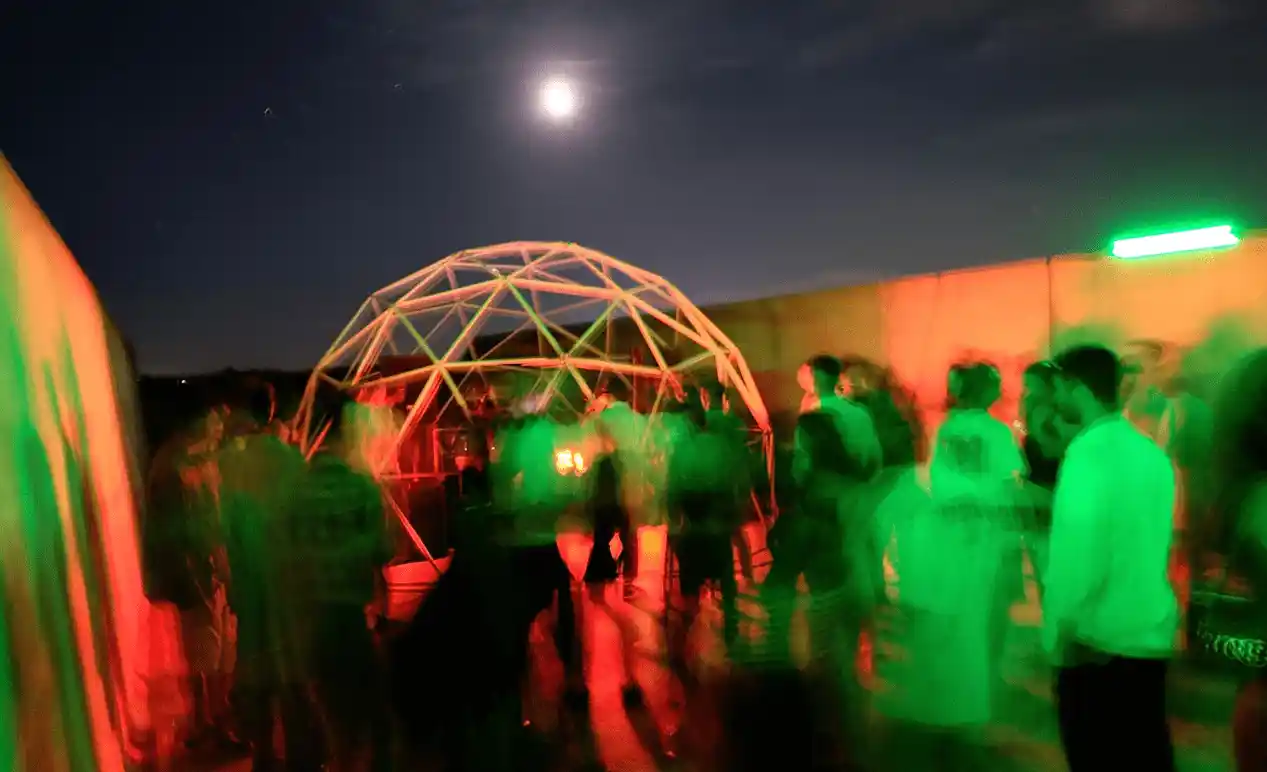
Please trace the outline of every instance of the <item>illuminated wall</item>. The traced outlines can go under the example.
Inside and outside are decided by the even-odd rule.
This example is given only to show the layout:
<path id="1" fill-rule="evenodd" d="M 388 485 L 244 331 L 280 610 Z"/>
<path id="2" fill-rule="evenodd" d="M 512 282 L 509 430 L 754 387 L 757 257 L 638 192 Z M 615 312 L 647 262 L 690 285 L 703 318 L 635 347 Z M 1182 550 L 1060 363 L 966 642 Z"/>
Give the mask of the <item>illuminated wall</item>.
<path id="1" fill-rule="evenodd" d="M 1267 235 L 1249 235 L 1237 248 L 1125 261 L 1083 254 L 1026 260 L 995 266 L 904 278 L 885 283 L 717 306 L 704 310 L 743 350 L 772 412 L 795 410 L 800 395 L 794 379 L 797 366 L 815 353 L 858 354 L 889 364 L 918 395 L 922 405 L 931 411 L 944 402 L 946 367 L 966 353 L 979 353 L 999 363 L 1005 371 L 1005 403 L 1012 403 L 1019 390 L 1020 371 L 1030 360 L 1047 354 L 1053 336 L 1075 327 L 1096 327 L 1111 343 L 1146 337 L 1185 346 L 1197 342 L 1218 322 L 1232 317 L 1257 340 L 1267 337 Z"/>
<path id="2" fill-rule="evenodd" d="M 147 723 L 137 654 L 144 609 L 135 526 L 135 448 L 130 378 L 119 341 L 104 315 L 92 286 L 9 166 L 0 157 L 0 306 L 6 310 L 0 323 L 0 525 L 4 530 L 2 584 L 6 613 L 0 631 L 1 665 L 12 668 L 0 682 L 0 769 L 123 770 L 129 732 Z"/>

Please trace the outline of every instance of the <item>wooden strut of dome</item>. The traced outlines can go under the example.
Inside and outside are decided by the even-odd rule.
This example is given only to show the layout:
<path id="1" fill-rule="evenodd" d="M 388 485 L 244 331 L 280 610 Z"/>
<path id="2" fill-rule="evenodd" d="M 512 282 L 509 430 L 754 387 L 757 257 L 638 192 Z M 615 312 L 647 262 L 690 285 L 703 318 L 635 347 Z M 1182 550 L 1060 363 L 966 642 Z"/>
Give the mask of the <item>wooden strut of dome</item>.
<path id="1" fill-rule="evenodd" d="M 537 372 L 539 389 L 550 399 L 559 398 L 561 388 L 570 381 L 588 403 L 595 395 L 599 378 L 655 384 L 651 415 L 658 413 L 670 392 L 680 393 L 684 376 L 707 368 L 738 397 L 761 439 L 768 470 L 772 473 L 772 438 L 769 415 L 744 357 L 734 342 L 675 286 L 660 276 L 595 250 L 565 242 L 513 242 L 454 253 L 371 294 L 320 360 L 309 381 L 296 423 L 308 453 L 320 442 L 324 429 L 313 425 L 319 388 L 323 383 L 344 391 L 421 387 L 408 406 L 396 437 L 396 451 L 425 418 L 454 404 L 468 421 L 474 416 L 461 387 L 473 376 L 485 381 L 492 372 Z M 398 515 L 415 546 L 429 559 L 430 553 L 395 502 Z M 414 356 L 418 365 L 396 372 L 380 366 L 380 360 L 406 361 Z M 525 333 L 535 338 L 533 351 L 513 350 L 512 338 Z M 642 354 L 621 362 L 621 349 L 642 348 Z M 441 318 L 430 328 L 416 323 L 421 317 Z M 630 339 L 625 347 L 612 344 L 621 333 Z M 500 341 L 481 352 L 479 344 L 492 339 Z M 440 330 L 452 322 L 457 331 L 445 335 Z M 446 389 L 450 394 L 441 406 L 436 401 Z M 508 317 L 516 326 L 505 330 Z"/>

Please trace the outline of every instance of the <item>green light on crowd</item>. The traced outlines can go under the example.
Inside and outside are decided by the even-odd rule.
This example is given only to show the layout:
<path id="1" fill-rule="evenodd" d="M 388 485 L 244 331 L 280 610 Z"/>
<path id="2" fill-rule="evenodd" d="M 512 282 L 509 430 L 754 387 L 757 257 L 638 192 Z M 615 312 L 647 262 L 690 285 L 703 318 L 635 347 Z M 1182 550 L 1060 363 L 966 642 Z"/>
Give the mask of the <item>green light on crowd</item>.
<path id="1" fill-rule="evenodd" d="M 1114 258 L 1129 259 L 1175 253 L 1236 246 L 1241 241 L 1232 231 L 1232 225 L 1222 225 L 1212 227 L 1118 240 L 1114 242 L 1111 253 Z"/>

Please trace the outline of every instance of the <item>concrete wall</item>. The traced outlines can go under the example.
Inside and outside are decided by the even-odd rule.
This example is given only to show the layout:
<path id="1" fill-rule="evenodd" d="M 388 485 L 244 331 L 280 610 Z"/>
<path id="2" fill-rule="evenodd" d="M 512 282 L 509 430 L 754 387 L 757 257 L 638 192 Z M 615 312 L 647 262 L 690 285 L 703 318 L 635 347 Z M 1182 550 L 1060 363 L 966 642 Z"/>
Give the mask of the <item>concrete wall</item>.
<path id="1" fill-rule="evenodd" d="M 1235 249 L 1124 261 L 1093 255 L 1065 255 L 900 279 L 889 282 L 716 306 L 704 310 L 743 350 L 772 413 L 795 410 L 801 396 L 794 375 L 800 363 L 816 353 L 859 354 L 888 364 L 930 410 L 944 400 L 945 369 L 955 360 L 971 352 L 993 359 L 1005 372 L 1005 403 L 1013 402 L 1019 391 L 1020 371 L 1031 360 L 1048 354 L 1052 343 L 1073 328 L 1092 328 L 1112 343 L 1146 337 L 1188 347 L 1200 340 L 1221 320 L 1232 318 L 1258 340 L 1267 332 L 1267 235 L 1251 234 Z"/>

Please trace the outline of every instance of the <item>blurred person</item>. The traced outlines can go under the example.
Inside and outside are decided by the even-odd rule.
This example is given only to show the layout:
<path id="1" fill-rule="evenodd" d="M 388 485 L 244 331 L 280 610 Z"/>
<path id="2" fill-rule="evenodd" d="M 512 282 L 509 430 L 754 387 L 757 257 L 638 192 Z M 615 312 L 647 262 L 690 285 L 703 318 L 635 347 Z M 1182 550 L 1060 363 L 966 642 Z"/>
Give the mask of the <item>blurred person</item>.
<path id="1" fill-rule="evenodd" d="M 514 649 L 524 678 L 527 674 L 527 634 L 536 618 L 553 606 L 555 650 L 564 666 L 568 703 L 581 710 L 588 702 L 579 653 L 572 576 L 557 543 L 560 519 L 570 502 L 554 463 L 560 437 L 559 426 L 547 415 L 546 395 L 533 391 L 523 382 L 512 402 L 512 416 L 499 431 L 495 442 L 497 453 L 491 468 L 493 515 L 501 521 L 502 544 L 508 549 L 514 578 L 509 611 L 523 635 L 515 638 Z"/>
<path id="2" fill-rule="evenodd" d="M 190 432 L 177 435 L 160 449 L 151 468 L 149 483 L 149 514 L 144 525 L 147 559 L 151 567 L 152 599 L 172 603 L 179 612 L 181 640 L 188 671 L 188 687 L 192 710 L 185 740 L 192 748 L 235 743 L 228 720 L 230 674 L 226 673 L 229 621 L 225 590 L 228 574 L 224 557 L 219 507 L 220 481 L 216 456 L 223 438 L 227 408 L 218 406 L 201 419 Z"/>
<path id="3" fill-rule="evenodd" d="M 1071 428 L 1064 422 L 1057 405 L 1059 369 L 1051 361 L 1037 361 L 1028 366 L 1023 373 L 1023 389 L 1021 397 L 1020 414 L 1024 435 L 1022 450 L 1027 466 L 1027 481 L 1048 491 L 1054 491 L 1061 459 L 1067 445 Z"/>
<path id="4" fill-rule="evenodd" d="M 791 667 L 791 620 L 796 603 L 798 579 L 803 577 L 809 593 L 810 652 L 813 669 L 830 687 L 822 694 L 831 701 L 820 706 L 819 718 L 831 720 L 845 712 L 847 743 L 857 753 L 865 737 L 861 729 L 863 711 L 860 704 L 863 693 L 858 684 L 855 667 L 862 630 L 871 617 L 879 591 L 876 567 L 879 563 L 870 512 L 857 506 L 866 478 L 846 451 L 833 416 L 816 410 L 799 417 L 797 430 L 807 462 L 792 507 L 783 513 L 770 535 L 773 564 L 763 586 L 769 622 L 766 638 L 777 649 L 771 652 L 776 666 Z M 824 725 L 818 741 L 825 753 L 841 752 L 839 733 Z"/>
<path id="5" fill-rule="evenodd" d="M 304 610 L 311 685 L 326 732 L 330 758 L 340 767 L 368 760 L 371 769 L 385 769 L 390 762 L 390 727 L 386 704 L 386 686 L 370 625 L 371 608 L 383 604 L 386 589 L 383 570 L 391 555 L 383 493 L 373 478 L 358 469 L 361 453 L 354 430 L 363 407 L 349 402 L 341 407 L 322 446 L 311 459 L 299 485 L 294 506 L 285 508 L 292 549 L 286 554 L 287 589 L 290 600 Z"/>
<path id="6" fill-rule="evenodd" d="M 869 524 L 856 517 L 855 501 L 866 474 L 855 467 L 845 448 L 833 417 L 818 410 L 803 414 L 797 421 L 798 444 L 805 455 L 801 476 L 789 507 L 782 514 L 769 535 L 773 562 L 763 587 L 769 596 L 787 596 L 772 601 L 770 625 L 782 648 L 788 646 L 788 624 L 799 579 L 803 577 L 812 595 L 830 598 L 844 604 L 830 615 L 850 627 L 863 617 L 861 606 L 868 591 L 858 590 L 863 583 L 873 590 L 874 573 L 869 561 L 876 562 Z M 813 647 L 821 656 L 838 652 L 845 643 L 835 629 L 823 629 L 828 641 L 817 641 Z M 845 605 L 843 592 L 847 588 L 858 595 Z M 782 659 L 790 656 L 790 650 L 785 650 Z"/>
<path id="7" fill-rule="evenodd" d="M 1175 763 L 1167 717 L 1166 676 L 1178 625 L 1175 592 L 1167 579 L 1175 498 L 1174 470 L 1162 449 L 1132 426 L 1121 413 L 1122 363 L 1112 351 L 1089 344 L 1066 350 L 1054 360 L 1061 372 L 1059 404 L 1068 419 L 1082 428 L 1067 449 L 1056 487 L 1044 599 L 1043 644 L 1057 669 L 1055 694 L 1062 741 L 1071 771 L 1105 768 L 1107 748 L 1115 748 L 1114 757 L 1130 758 L 1139 769 L 1173 770 Z"/>
<path id="8" fill-rule="evenodd" d="M 819 410 L 833 416 L 840 434 L 844 440 L 846 452 L 853 457 L 858 467 L 874 475 L 883 462 L 880 443 L 874 423 L 867 410 L 855 402 L 841 396 L 841 392 L 847 390 L 842 381 L 843 370 L 839 359 L 828 355 L 818 355 L 802 365 L 798 373 L 798 382 L 805 391 L 801 406 L 801 413 Z M 803 459 L 794 466 L 793 478 L 798 476 L 804 463 Z"/>
<path id="9" fill-rule="evenodd" d="M 619 518 L 614 524 L 621 546 L 618 562 L 619 577 L 623 580 L 623 596 L 631 600 L 635 594 L 639 565 L 638 527 L 641 523 L 638 514 L 643 510 L 645 502 L 643 493 L 648 479 L 644 438 L 646 432 L 645 419 L 615 393 L 609 391 L 598 397 L 606 403 L 593 417 L 600 443 L 605 448 L 599 452 L 604 455 L 617 454 L 618 462 L 620 507 L 609 512 Z"/>
<path id="10" fill-rule="evenodd" d="M 1188 388 L 1200 382 L 1198 378 L 1184 378 L 1180 368 L 1181 357 L 1173 348 L 1157 341 L 1142 340 L 1129 343 L 1123 356 L 1125 415 L 1143 433 L 1151 438 L 1166 452 L 1175 468 L 1177 489 L 1170 575 L 1179 599 L 1181 617 L 1186 621 L 1192 566 L 1201 564 L 1200 556 L 1194 555 L 1189 525 L 1192 520 L 1203 521 L 1210 497 L 1208 466 L 1211 424 L 1209 407 Z M 1180 621 L 1179 647 L 1186 647 L 1187 623 Z"/>
<path id="11" fill-rule="evenodd" d="M 901 587 L 895 603 L 899 624 L 890 631 L 890 643 L 902 652 L 901 657 L 884 665 L 885 688 L 873 697 L 877 712 L 886 718 L 882 739 L 885 756 L 894 760 L 894 769 L 978 770 L 987 768 L 983 758 L 983 734 L 992 716 L 995 688 L 990 636 L 996 567 L 980 557 L 981 547 L 989 543 L 990 527 L 984 519 L 963 516 L 980 508 L 960 502 L 937 501 L 915 469 L 905 472 L 890 489 L 876 514 L 880 521 L 893 524 L 900 549 L 895 556 Z"/>
<path id="12" fill-rule="evenodd" d="M 1234 578 L 1246 582 L 1250 604 L 1237 618 L 1243 628 L 1232 632 L 1257 641 L 1267 640 L 1267 417 L 1267 349 L 1251 353 L 1233 367 L 1221 388 L 1215 407 L 1213 453 L 1217 475 L 1217 488 L 1221 493 L 1218 504 L 1225 527 L 1216 544 L 1228 557 L 1224 585 L 1230 585 Z M 1259 669 L 1238 691 L 1232 723 L 1234 752 L 1237 772 L 1248 772 L 1267 769 L 1267 670 Z"/>
<path id="13" fill-rule="evenodd" d="M 619 567 L 610 545 L 629 520 L 622 488 L 622 472 L 619 467 L 621 455 L 613 441 L 600 425 L 599 433 L 603 441 L 600 453 L 590 466 L 590 488 L 586 504 L 593 533 L 593 545 L 585 569 L 583 578 L 588 589 L 593 606 L 604 610 L 616 625 L 620 633 L 620 645 L 625 670 L 621 688 L 623 697 L 627 703 L 641 703 L 642 692 L 637 680 L 637 628 L 624 609 L 616 608 L 609 600 L 607 591 L 619 578 Z M 622 535 L 622 552 L 636 548 L 625 542 Z"/>
<path id="14" fill-rule="evenodd" d="M 850 359 L 853 377 L 849 377 L 841 360 L 829 355 L 817 355 L 803 364 L 798 372 L 798 381 L 806 393 L 801 412 L 819 411 L 832 417 L 857 482 L 868 481 L 868 486 L 854 489 L 851 494 L 852 520 L 868 519 L 874 524 L 874 511 L 889 480 L 880 476 L 885 464 L 884 451 L 873 412 L 886 422 L 886 434 L 893 442 L 895 459 L 908 451 L 902 446 L 908 437 L 890 421 L 894 416 L 884 408 L 885 397 L 877 393 L 881 381 L 879 368 L 864 360 Z M 802 433 L 794 432 L 794 453 L 792 471 L 789 481 L 797 489 L 811 464 L 801 444 Z M 879 546 L 885 535 L 873 531 L 868 541 L 875 545 L 874 582 L 877 592 L 884 592 L 884 552 Z M 776 523 L 772 533 L 779 542 Z M 854 538 L 862 538 L 859 531 Z"/>
<path id="15" fill-rule="evenodd" d="M 926 459 L 927 450 L 923 427 L 911 394 L 897 380 L 889 370 L 862 357 L 846 357 L 841 360 L 846 396 L 867 410 L 872 419 L 880 445 L 882 470 L 902 470 Z"/>
<path id="16" fill-rule="evenodd" d="M 714 380 L 707 383 L 701 388 L 706 423 L 710 422 L 722 432 L 733 436 L 746 444 L 749 434 L 748 429 L 744 422 L 730 411 L 725 386 L 719 381 Z M 753 561 L 753 553 L 744 528 L 747 518 L 740 517 L 736 528 L 732 534 L 732 544 L 738 556 L 741 576 L 749 583 L 755 583 L 755 571 Z M 749 479 L 749 488 L 755 476 L 752 467 L 755 460 L 749 455 L 749 462 L 742 473 Z M 751 507 L 745 507 L 745 511 L 750 511 Z"/>
<path id="17" fill-rule="evenodd" d="M 1024 467 L 1010 429 L 988 413 L 1000 395 L 998 372 L 986 363 L 968 362 L 953 366 L 947 377 L 949 411 L 934 440 L 927 487 L 921 484 L 916 469 L 903 474 L 876 512 L 879 523 L 893 523 L 897 538 L 900 591 L 897 602 L 903 625 L 895 637 L 907 656 L 894 676 L 894 691 L 879 701 L 882 710 L 896 720 L 894 729 L 911 768 L 939 765 L 954 769 L 976 769 L 981 762 L 984 729 L 993 716 L 1001 682 L 999 669 L 1011 602 L 1021 578 L 1015 510 L 1018 478 Z"/>
<path id="18" fill-rule="evenodd" d="M 670 546 L 678 564 L 678 588 L 684 604 L 680 623 L 670 632 L 669 653 L 674 665 L 686 673 L 688 634 L 699 612 L 701 594 L 707 584 L 716 582 L 721 594 L 724 641 L 729 649 L 735 644 L 738 631 L 737 586 L 733 540 L 751 496 L 746 437 L 739 432 L 734 421 L 719 410 L 708 410 L 699 395 L 687 408 L 688 420 L 677 437 L 669 460 L 668 505 L 670 520 Z"/>
<path id="19" fill-rule="evenodd" d="M 1050 361 L 1039 361 L 1028 366 L 1024 372 L 1020 414 L 1024 432 L 1022 446 L 1026 471 L 1025 499 L 1028 522 L 1024 523 L 1026 541 L 1035 578 L 1041 591 L 1042 576 L 1046 569 L 1047 544 L 1051 523 L 1051 506 L 1061 461 L 1075 429 L 1062 419 L 1057 401 L 1059 385 L 1059 369 Z"/>
<path id="20" fill-rule="evenodd" d="M 1188 610 L 1193 582 L 1203 577 L 1209 571 L 1212 556 L 1205 554 L 1205 533 L 1210 526 L 1214 489 L 1214 470 L 1212 461 L 1213 414 L 1208 400 L 1201 395 L 1201 380 L 1180 372 L 1167 383 L 1168 404 L 1157 439 L 1170 458 L 1175 469 L 1177 493 L 1172 551 L 1171 577 L 1180 603 L 1181 622 L 1179 646 L 1185 650 L 1194 631 Z"/>
<path id="21" fill-rule="evenodd" d="M 392 643 L 392 694 L 408 753 L 407 768 L 509 769 L 519 731 L 528 634 L 517 593 L 521 579 L 516 575 L 514 511 L 497 510 L 490 478 L 492 470 L 479 441 L 471 441 L 459 465 L 460 490 L 453 491 L 454 549 L 448 568 Z M 444 694 L 444 700 L 427 699 L 429 694 Z"/>
<path id="22" fill-rule="evenodd" d="M 980 528 L 982 542 L 979 559 L 996 561 L 998 574 L 986 582 L 993 586 L 994 597 L 990 604 L 990 667 L 996 670 L 995 681 L 1002 681 L 997 671 L 1003 659 L 1012 605 L 1024 597 L 1024 578 L 1021 555 L 1021 512 L 1020 482 L 1027 469 L 1011 428 L 989 413 L 1001 397 L 1001 377 L 996 367 L 980 361 L 953 366 L 948 375 L 949 411 L 935 438 L 929 474 L 934 501 L 944 506 L 947 513 L 982 521 L 969 528 Z"/>
<path id="23" fill-rule="evenodd" d="M 325 748 L 320 729 L 320 718 L 309 692 L 311 645 L 306 632 L 308 605 L 290 594 L 293 580 L 288 568 L 303 558 L 294 539 L 293 519 L 304 515 L 295 511 L 297 491 L 306 477 L 306 464 L 301 452 L 271 433 L 242 431 L 231 437 L 220 455 L 223 485 L 222 513 L 229 570 L 228 602 L 237 620 L 237 655 L 233 698 L 256 771 L 282 768 L 274 745 L 275 721 L 279 721 L 284 743 L 285 768 L 302 772 L 321 769 Z"/>
<path id="24" fill-rule="evenodd" d="M 862 491 L 863 497 L 859 508 L 877 529 L 874 534 L 875 576 L 873 581 L 877 599 L 882 602 L 887 599 L 886 555 L 897 548 L 891 530 L 885 530 L 885 525 L 874 516 L 877 510 L 899 479 L 914 466 L 926 462 L 928 454 L 927 439 L 913 395 L 899 383 L 891 371 L 861 357 L 847 357 L 842 360 L 847 396 L 867 410 L 875 427 L 880 446 L 880 470 L 873 482 Z M 863 668 L 871 668 L 870 654 L 874 635 L 868 624 L 865 634 Z"/>
<path id="25" fill-rule="evenodd" d="M 464 540 L 471 535 L 474 529 L 488 526 L 484 519 L 464 517 L 467 512 L 480 511 L 490 505 L 492 495 L 489 465 L 489 452 L 487 435 L 482 426 L 465 432 L 460 442 L 461 452 L 455 456 L 456 474 L 446 476 L 443 483 L 446 510 L 454 548 L 460 550 Z"/>

